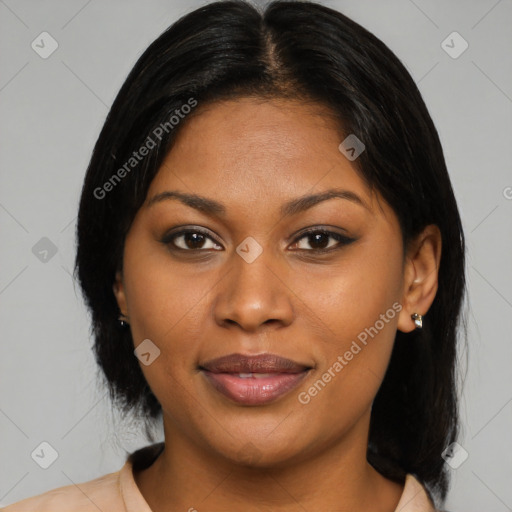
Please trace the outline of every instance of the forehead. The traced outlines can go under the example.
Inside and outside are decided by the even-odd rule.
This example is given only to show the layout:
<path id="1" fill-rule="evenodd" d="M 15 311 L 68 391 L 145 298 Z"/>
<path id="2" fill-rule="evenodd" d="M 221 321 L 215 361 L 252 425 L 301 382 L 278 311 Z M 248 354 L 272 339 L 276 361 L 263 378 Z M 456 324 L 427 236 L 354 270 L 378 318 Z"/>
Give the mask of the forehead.
<path id="1" fill-rule="evenodd" d="M 251 212 L 259 204 L 279 204 L 289 198 L 315 193 L 334 188 L 348 190 L 359 196 L 370 206 L 375 202 L 375 198 L 350 162 L 337 148 L 345 136 L 329 110 L 321 105 L 281 99 L 267 100 L 252 98 L 218 102 L 198 107 L 194 115 L 180 128 L 174 144 L 150 186 L 148 198 L 169 189 L 218 198 L 223 202 Z"/>

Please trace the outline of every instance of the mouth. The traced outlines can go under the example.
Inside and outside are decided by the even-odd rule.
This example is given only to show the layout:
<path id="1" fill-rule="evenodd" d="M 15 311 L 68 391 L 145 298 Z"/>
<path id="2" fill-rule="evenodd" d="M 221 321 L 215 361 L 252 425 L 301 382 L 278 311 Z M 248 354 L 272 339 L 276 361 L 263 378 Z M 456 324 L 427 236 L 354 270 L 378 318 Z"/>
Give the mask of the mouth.
<path id="1" fill-rule="evenodd" d="M 273 402 L 296 388 L 309 372 L 312 367 L 272 354 L 265 354 L 254 356 L 248 356 L 240 354 L 232 354 L 205 363 L 199 366 L 208 383 L 218 392 L 237 403 L 245 405 L 261 405 Z"/>

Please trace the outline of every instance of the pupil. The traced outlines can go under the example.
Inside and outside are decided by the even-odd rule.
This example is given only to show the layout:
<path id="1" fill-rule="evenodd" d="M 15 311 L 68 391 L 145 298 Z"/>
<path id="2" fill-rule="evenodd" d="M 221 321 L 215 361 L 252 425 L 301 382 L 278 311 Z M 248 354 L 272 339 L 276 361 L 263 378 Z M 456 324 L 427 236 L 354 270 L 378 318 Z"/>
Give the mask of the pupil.
<path id="1" fill-rule="evenodd" d="M 197 233 L 189 233 L 185 234 L 185 242 L 187 246 L 187 247 L 195 249 L 196 248 L 200 248 L 202 245 L 204 241 L 204 235 Z"/>
<path id="2" fill-rule="evenodd" d="M 328 244 L 329 237 L 327 234 L 323 233 L 315 233 L 317 234 L 310 235 L 310 245 L 314 248 L 326 248 Z"/>

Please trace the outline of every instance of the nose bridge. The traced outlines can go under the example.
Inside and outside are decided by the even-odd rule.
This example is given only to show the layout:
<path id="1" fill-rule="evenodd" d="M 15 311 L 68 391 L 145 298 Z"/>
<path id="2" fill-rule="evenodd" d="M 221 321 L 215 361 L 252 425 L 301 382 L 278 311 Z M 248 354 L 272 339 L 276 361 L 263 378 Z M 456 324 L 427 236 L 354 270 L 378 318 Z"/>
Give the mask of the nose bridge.
<path id="1" fill-rule="evenodd" d="M 275 252 L 269 248 L 265 248 L 253 238 L 248 237 L 233 250 L 229 263 L 230 270 L 220 284 L 214 312 L 217 322 L 224 325 L 236 323 L 245 330 L 253 330 L 270 321 L 279 322 L 287 326 L 292 320 L 293 311 L 287 286 L 277 277 L 279 273 L 277 269 L 280 265 L 275 256 Z"/>

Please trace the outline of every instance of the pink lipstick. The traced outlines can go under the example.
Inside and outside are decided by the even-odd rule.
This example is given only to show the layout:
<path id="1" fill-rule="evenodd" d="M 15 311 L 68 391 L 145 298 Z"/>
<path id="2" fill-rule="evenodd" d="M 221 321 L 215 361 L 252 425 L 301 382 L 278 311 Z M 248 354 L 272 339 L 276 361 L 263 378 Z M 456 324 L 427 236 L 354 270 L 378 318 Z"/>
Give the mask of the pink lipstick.
<path id="1" fill-rule="evenodd" d="M 304 365 L 283 357 L 272 354 L 263 354 L 254 356 L 239 354 L 232 354 L 201 364 L 200 368 L 210 384 L 219 392 L 228 398 L 238 403 L 246 405 L 263 405 L 274 401 L 294 389 L 307 375 L 311 367 Z"/>

